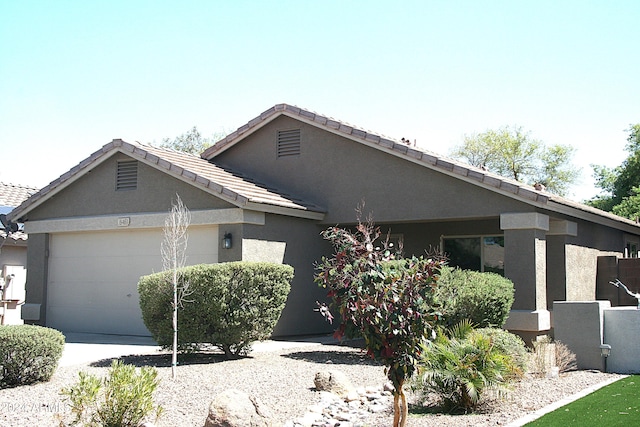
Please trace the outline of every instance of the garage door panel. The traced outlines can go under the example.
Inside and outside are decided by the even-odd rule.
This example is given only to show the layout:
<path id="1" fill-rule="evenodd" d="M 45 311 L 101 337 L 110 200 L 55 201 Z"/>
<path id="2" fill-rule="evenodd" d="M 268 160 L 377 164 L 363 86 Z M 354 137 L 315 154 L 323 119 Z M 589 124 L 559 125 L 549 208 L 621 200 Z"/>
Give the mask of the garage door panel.
<path id="1" fill-rule="evenodd" d="M 98 312 L 92 308 L 88 308 L 74 307 L 74 317 L 68 316 L 68 310 L 61 307 L 51 307 L 49 311 L 48 315 L 56 319 L 56 329 L 66 332 L 78 332 L 121 335 L 125 333 L 117 331 L 125 331 L 127 335 L 149 336 L 149 333 L 142 323 L 141 316 L 138 322 L 131 324 L 131 312 L 125 308 L 114 308 L 107 311 Z M 78 330 L 77 318 L 81 318 L 85 319 L 80 330 Z M 104 325 L 109 324 L 109 329 L 105 330 Z"/>
<path id="2" fill-rule="evenodd" d="M 162 229 L 148 230 L 133 230 L 106 232 L 71 233 L 51 236 L 50 243 L 49 274 L 47 293 L 47 325 L 63 331 L 137 335 L 150 335 L 142 321 L 137 290 L 137 284 L 141 276 L 161 271 L 162 263 L 160 247 L 163 237 Z M 187 264 L 210 263 L 217 262 L 218 230 L 215 226 L 189 229 L 189 243 L 187 249 Z"/>
<path id="3" fill-rule="evenodd" d="M 50 266 L 49 271 L 49 281 L 54 283 L 62 281 L 65 282 L 76 282 L 80 284 L 97 281 L 115 282 L 116 283 L 129 281 L 134 277 L 138 277 L 156 272 L 161 271 L 162 267 L 162 263 L 158 256 L 152 257 L 151 256 L 127 257 L 118 256 L 114 257 L 107 257 L 103 255 L 99 257 L 79 257 L 59 259 Z M 87 268 L 88 265 L 93 265 L 93 268 Z M 77 267 L 84 264 L 83 268 Z M 134 283 L 137 284 L 137 278 Z"/>
<path id="4" fill-rule="evenodd" d="M 137 308 L 139 304 L 138 293 L 133 291 L 124 284 L 114 284 L 113 282 L 101 281 L 89 281 L 87 282 L 68 282 L 58 283 L 54 282 L 50 283 L 49 296 L 48 304 L 51 306 L 61 307 L 65 307 L 70 310 L 77 306 L 93 306 L 98 307 L 103 306 L 124 305 L 130 308 Z"/>

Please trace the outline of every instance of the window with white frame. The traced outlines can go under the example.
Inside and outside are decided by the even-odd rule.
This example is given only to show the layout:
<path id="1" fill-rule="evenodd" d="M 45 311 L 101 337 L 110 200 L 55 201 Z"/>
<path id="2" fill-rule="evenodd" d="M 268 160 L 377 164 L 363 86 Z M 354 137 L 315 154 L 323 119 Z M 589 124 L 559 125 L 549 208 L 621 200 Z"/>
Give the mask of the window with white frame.
<path id="1" fill-rule="evenodd" d="M 504 276 L 504 236 L 498 235 L 482 235 L 480 236 L 441 236 L 441 248 L 443 253 L 447 256 L 449 265 L 458 268 L 485 272 L 493 272 Z"/>

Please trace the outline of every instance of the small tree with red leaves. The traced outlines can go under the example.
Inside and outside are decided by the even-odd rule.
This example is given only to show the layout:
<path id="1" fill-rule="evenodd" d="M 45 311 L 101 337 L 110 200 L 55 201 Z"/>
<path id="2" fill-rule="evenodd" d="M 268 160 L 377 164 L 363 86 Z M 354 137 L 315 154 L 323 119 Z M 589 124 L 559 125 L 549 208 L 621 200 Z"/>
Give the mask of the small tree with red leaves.
<path id="1" fill-rule="evenodd" d="M 444 260 L 437 257 L 419 257 L 403 258 L 394 252 L 394 248 L 386 241 L 378 248 L 376 242 L 382 234 L 370 219 L 363 224 L 359 219 L 355 233 L 335 226 L 323 231 L 322 236 L 333 243 L 335 254 L 330 258 L 324 257 L 317 267 L 316 283 L 328 289 L 328 295 L 339 312 L 339 317 L 342 322 L 335 334 L 337 339 L 363 337 L 368 355 L 386 365 L 386 374 L 394 386 L 394 427 L 405 426 L 408 413 L 408 407 L 403 388 L 405 381 L 413 375 L 417 365 L 422 345 L 432 337 L 440 315 L 435 304 L 434 290 Z"/>

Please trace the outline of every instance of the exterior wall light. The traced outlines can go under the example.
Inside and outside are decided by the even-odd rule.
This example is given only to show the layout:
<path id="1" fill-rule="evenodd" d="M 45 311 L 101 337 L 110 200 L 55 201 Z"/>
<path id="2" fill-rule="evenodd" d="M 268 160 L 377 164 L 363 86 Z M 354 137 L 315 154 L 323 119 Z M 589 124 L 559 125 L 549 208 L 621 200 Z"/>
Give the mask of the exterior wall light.
<path id="1" fill-rule="evenodd" d="M 600 345 L 601 355 L 604 360 L 604 372 L 607 373 L 607 359 L 610 355 L 611 351 L 611 345 L 607 344 L 602 344 Z"/>
<path id="2" fill-rule="evenodd" d="M 222 247 L 225 249 L 231 249 L 232 245 L 232 237 L 231 233 L 225 233 L 223 238 L 222 241 Z"/>

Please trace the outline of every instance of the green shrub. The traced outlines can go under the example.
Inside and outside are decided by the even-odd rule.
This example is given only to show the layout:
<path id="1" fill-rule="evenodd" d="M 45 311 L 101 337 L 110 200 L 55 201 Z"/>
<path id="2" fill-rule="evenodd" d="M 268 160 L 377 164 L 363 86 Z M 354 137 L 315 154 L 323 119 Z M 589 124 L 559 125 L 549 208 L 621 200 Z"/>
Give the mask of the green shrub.
<path id="1" fill-rule="evenodd" d="M 485 273 L 448 267 L 442 270 L 437 289 L 437 298 L 443 305 L 446 327 L 451 327 L 466 319 L 470 321 L 476 327 L 502 327 L 506 320 L 514 300 L 514 285 L 510 280 L 495 273 Z"/>
<path id="2" fill-rule="evenodd" d="M 144 367 L 137 371 L 134 365 L 127 365 L 115 360 L 109 369 L 108 376 L 102 380 L 95 376 L 83 372 L 79 372 L 79 381 L 71 387 L 62 389 L 61 394 L 66 395 L 70 403 L 71 410 L 75 417 L 72 425 L 80 424 L 92 427 L 104 426 L 109 427 L 137 427 L 148 417 L 155 413 L 155 419 L 159 418 L 162 408 L 154 405 L 153 395 L 158 386 L 157 369 L 150 367 Z"/>
<path id="3" fill-rule="evenodd" d="M 490 338 L 493 344 L 497 349 L 510 356 L 517 369 L 514 373 L 516 377 L 520 377 L 526 373 L 529 364 L 530 354 L 523 340 L 518 336 L 503 329 L 495 328 L 482 328 L 475 331 Z"/>
<path id="4" fill-rule="evenodd" d="M 57 330 L 34 325 L 6 325 L 0 327 L 0 388 L 31 384 L 37 382 L 49 380 L 53 374 L 61 357 L 65 342 L 65 336 Z"/>
<path id="5" fill-rule="evenodd" d="M 490 337 L 473 329 L 468 321 L 457 325 L 446 333 L 441 329 L 434 341 L 424 344 L 417 378 L 414 382 L 414 388 L 423 393 L 434 392 L 443 400 L 444 408 L 451 412 L 461 411 L 466 412 L 476 407 L 479 402 L 483 392 L 489 388 L 504 393 L 510 378 L 514 378 L 517 368 L 512 358 L 494 345 Z"/>
<path id="6" fill-rule="evenodd" d="M 190 266 L 180 270 L 181 280 L 188 284 L 186 299 L 178 310 L 178 341 L 181 349 L 198 348 L 207 344 L 218 347 L 229 357 L 248 353 L 252 341 L 268 339 L 284 308 L 293 276 L 293 268 L 287 265 L 253 262 L 231 262 L 226 263 Z M 142 277 L 138 284 L 143 320 L 153 337 L 161 346 L 168 347 L 172 346 L 172 288 L 169 271 Z"/>

